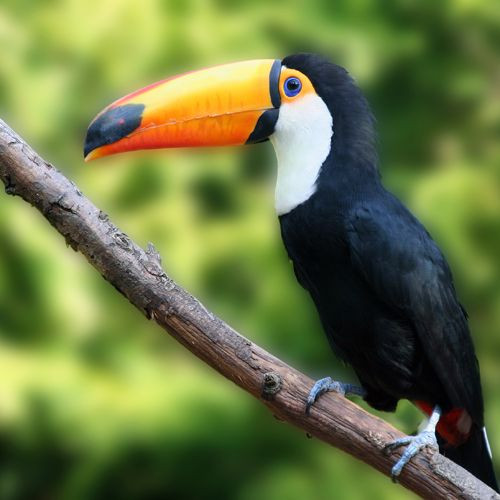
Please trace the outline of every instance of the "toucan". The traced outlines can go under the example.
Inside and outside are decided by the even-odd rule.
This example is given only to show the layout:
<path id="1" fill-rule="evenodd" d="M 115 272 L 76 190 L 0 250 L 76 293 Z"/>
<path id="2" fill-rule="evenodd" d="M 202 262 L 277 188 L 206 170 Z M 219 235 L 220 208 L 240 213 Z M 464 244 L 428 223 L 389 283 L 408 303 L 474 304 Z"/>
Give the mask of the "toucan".
<path id="1" fill-rule="evenodd" d="M 252 144 L 270 140 L 278 157 L 275 207 L 279 220 L 282 238 L 298 281 L 311 295 L 332 350 L 357 374 L 361 387 L 339 382 L 327 377 L 316 381 L 304 406 L 311 411 L 317 398 L 328 391 L 359 395 L 376 410 L 394 411 L 400 399 L 410 400 L 429 417 L 426 426 L 416 436 L 408 436 L 388 444 L 387 451 L 406 445 L 405 451 L 390 472 L 396 479 L 407 462 L 424 447 L 433 447 L 498 491 L 484 423 L 484 409 L 479 367 L 468 326 L 467 313 L 458 300 L 450 269 L 438 246 L 415 216 L 381 184 L 375 143 L 374 118 L 366 99 L 347 70 L 319 55 L 301 53 L 279 59 L 254 60 L 221 65 L 168 78 L 127 95 L 105 108 L 90 124 L 83 149 L 86 161 L 112 154 L 141 149 Z"/>

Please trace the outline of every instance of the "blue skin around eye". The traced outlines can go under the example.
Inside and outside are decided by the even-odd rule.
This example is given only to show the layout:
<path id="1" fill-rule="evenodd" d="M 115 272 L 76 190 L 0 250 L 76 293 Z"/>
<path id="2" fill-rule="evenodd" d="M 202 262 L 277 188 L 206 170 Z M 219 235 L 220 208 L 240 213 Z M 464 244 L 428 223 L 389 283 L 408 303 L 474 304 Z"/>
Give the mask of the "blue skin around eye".
<path id="1" fill-rule="evenodd" d="M 299 79 L 295 77 L 291 77 L 286 80 L 284 84 L 284 88 L 285 94 L 289 97 L 293 97 L 295 96 L 301 91 L 302 85 Z M 290 89 L 289 86 L 290 82 L 291 83 L 293 87 L 293 84 L 299 84 L 294 88 Z"/>

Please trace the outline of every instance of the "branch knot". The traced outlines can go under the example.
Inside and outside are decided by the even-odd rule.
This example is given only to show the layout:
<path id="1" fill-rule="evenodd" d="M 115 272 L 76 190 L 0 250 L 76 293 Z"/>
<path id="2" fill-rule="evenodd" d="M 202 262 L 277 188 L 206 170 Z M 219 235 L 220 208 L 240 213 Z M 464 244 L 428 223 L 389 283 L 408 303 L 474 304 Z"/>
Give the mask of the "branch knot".
<path id="1" fill-rule="evenodd" d="M 262 397 L 265 399 L 270 399 L 280 391 L 282 387 L 282 379 L 279 373 L 275 372 L 268 372 L 264 374 L 262 385 Z"/>

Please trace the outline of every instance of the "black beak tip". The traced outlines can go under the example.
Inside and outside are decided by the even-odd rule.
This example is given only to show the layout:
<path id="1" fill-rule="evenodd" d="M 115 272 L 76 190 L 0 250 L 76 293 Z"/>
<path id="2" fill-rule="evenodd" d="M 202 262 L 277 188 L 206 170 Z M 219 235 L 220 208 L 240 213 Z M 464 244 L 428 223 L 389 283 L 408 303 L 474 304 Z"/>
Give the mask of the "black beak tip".
<path id="1" fill-rule="evenodd" d="M 91 152 L 99 147 L 116 142 L 124 137 L 128 135 L 139 127 L 142 120 L 142 116 L 145 106 L 142 104 L 124 104 L 124 105 L 111 108 L 100 115 L 91 123 L 87 131 L 84 147 L 84 157 L 87 157 Z"/>
<path id="2" fill-rule="evenodd" d="M 83 155 L 85 159 L 94 149 L 95 149 L 90 142 L 88 136 L 88 132 L 86 137 L 83 150 Z"/>

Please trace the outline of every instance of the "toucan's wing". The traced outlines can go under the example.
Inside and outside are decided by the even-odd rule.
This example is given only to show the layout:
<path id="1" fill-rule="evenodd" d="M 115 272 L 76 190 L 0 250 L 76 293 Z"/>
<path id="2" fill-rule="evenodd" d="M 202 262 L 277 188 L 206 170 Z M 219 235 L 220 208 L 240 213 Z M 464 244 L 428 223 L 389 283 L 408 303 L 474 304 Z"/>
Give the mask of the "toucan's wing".
<path id="1" fill-rule="evenodd" d="M 468 327 L 466 314 L 457 299 L 450 270 L 440 250 L 423 227 L 397 199 L 388 193 L 377 201 L 356 207 L 348 216 L 347 241 L 353 266 L 363 277 L 378 298 L 390 307 L 402 313 L 411 323 L 430 362 L 454 406 L 466 409 L 477 424 L 482 425 L 483 407 L 478 365 Z"/>

